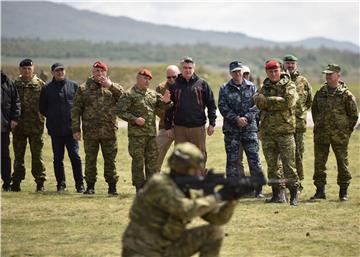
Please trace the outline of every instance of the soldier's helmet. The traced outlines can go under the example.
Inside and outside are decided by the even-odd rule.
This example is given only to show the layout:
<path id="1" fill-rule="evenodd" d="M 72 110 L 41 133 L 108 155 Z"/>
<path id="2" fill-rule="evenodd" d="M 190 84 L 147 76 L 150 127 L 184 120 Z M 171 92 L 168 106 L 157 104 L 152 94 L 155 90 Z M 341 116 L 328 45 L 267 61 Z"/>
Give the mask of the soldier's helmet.
<path id="1" fill-rule="evenodd" d="M 168 164 L 171 169 L 176 170 L 185 171 L 191 169 L 199 169 L 203 168 L 204 164 L 204 157 L 202 153 L 194 144 L 187 142 L 185 143 L 181 143 L 176 145 L 173 152 L 172 153 L 168 160 Z"/>

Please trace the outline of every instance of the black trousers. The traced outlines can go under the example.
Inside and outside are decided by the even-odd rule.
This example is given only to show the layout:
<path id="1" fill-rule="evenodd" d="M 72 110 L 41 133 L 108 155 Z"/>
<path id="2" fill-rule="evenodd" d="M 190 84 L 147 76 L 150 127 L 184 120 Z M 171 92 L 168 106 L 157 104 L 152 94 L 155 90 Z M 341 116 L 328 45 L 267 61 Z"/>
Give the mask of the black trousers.
<path id="1" fill-rule="evenodd" d="M 9 150 L 10 139 L 9 134 L 10 136 L 10 132 L 2 132 L 1 135 L 1 177 L 5 185 L 6 184 L 10 184 L 11 182 L 11 162 Z"/>
<path id="2" fill-rule="evenodd" d="M 72 134 L 67 136 L 51 136 L 53 153 L 53 162 L 55 175 L 57 182 L 57 187 L 62 186 L 66 187 L 66 183 L 64 166 L 63 162 L 64 158 L 65 146 L 66 148 L 70 159 L 73 172 L 74 182 L 75 180 L 75 186 L 78 187 L 83 184 L 83 180 L 82 165 L 81 159 L 79 155 L 79 146 L 78 141 L 73 139 Z"/>

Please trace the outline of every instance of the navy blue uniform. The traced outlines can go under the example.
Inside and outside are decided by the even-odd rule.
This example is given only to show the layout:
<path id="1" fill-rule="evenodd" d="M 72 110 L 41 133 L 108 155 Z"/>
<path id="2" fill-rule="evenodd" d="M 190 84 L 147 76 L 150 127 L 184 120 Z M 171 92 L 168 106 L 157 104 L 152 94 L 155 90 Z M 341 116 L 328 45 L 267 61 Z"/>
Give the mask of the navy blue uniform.
<path id="1" fill-rule="evenodd" d="M 259 145 L 257 135 L 257 120 L 259 109 L 256 107 L 252 97 L 256 91 L 256 86 L 251 82 L 246 80 L 245 79 L 241 85 L 236 85 L 232 79 L 220 88 L 218 106 L 221 113 L 224 118 L 223 129 L 226 153 L 227 154 L 226 171 L 227 177 L 239 177 L 238 164 L 239 145 L 242 144 L 242 145 L 247 157 L 250 171 L 252 177 L 264 177 L 259 156 Z M 248 122 L 247 126 L 239 127 L 237 122 L 240 117 L 246 117 Z"/>

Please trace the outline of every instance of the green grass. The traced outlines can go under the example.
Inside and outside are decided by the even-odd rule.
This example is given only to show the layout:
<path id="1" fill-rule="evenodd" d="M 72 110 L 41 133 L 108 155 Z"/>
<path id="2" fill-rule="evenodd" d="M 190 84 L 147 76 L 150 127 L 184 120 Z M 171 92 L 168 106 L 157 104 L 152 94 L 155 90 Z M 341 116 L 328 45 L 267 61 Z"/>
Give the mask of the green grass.
<path id="1" fill-rule="evenodd" d="M 56 184 L 53 172 L 51 144 L 49 137 L 45 135 L 44 159 L 47 171 L 46 193 L 35 193 L 35 184 L 30 171 L 30 155 L 28 149 L 26 155 L 27 176 L 22 185 L 22 191 L 18 193 L 2 193 L 1 198 L 1 256 L 73 256 L 120 256 L 121 248 L 121 237 L 128 221 L 128 212 L 136 191 L 131 185 L 130 168 L 130 158 L 127 152 L 127 136 L 125 128 L 118 132 L 119 148 L 117 159 L 117 168 L 120 178 L 118 185 L 119 197 L 108 197 L 106 184 L 103 177 L 103 164 L 100 153 L 98 161 L 98 180 L 94 197 L 75 193 L 74 183 L 68 157 L 66 156 L 67 191 L 62 194 L 56 193 Z M 306 139 L 304 188 L 298 208 L 287 205 L 265 205 L 262 200 L 248 198 L 240 200 L 233 218 L 224 227 L 226 235 L 220 256 L 244 257 L 249 256 L 355 256 L 360 256 L 360 222 L 359 218 L 360 208 L 360 165 L 359 152 L 360 130 L 353 133 L 349 147 L 350 168 L 353 178 L 349 191 L 350 201 L 343 203 L 338 202 L 338 187 L 335 182 L 337 174 L 335 156 L 331 153 L 327 164 L 328 170 L 327 200 L 316 202 L 306 201 L 315 192 L 312 184 L 313 158 L 312 130 L 308 130 Z M 208 154 L 208 167 L 212 167 L 219 171 L 225 171 L 225 154 L 221 129 L 217 128 L 215 135 L 207 138 Z M 262 162 L 265 172 L 267 166 L 261 153 Z M 265 187 L 266 196 L 271 192 L 270 187 Z M 83 148 L 81 144 L 81 156 L 84 157 Z"/>

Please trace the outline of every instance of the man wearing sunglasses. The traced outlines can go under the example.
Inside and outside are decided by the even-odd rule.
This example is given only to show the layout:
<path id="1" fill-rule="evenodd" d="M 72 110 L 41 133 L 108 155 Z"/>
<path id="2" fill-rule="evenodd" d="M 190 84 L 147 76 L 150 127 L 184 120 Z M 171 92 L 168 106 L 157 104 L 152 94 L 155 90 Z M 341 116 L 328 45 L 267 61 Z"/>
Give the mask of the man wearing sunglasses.
<path id="1" fill-rule="evenodd" d="M 174 140 L 174 138 L 172 137 L 168 137 L 167 133 L 166 133 L 164 121 L 165 115 L 165 110 L 161 109 L 159 109 L 156 113 L 156 115 L 160 118 L 158 127 L 159 129 L 158 133 L 157 138 L 156 138 L 159 150 L 158 162 L 157 163 L 159 172 L 160 171 L 161 171 L 162 164 L 167 152 L 171 145 Z M 173 85 L 180 72 L 178 67 L 175 65 L 171 65 L 167 67 L 166 72 L 166 80 L 159 84 L 156 88 L 156 92 L 162 94 L 160 95 L 165 95 L 166 90 L 169 90 L 169 87 Z"/>

